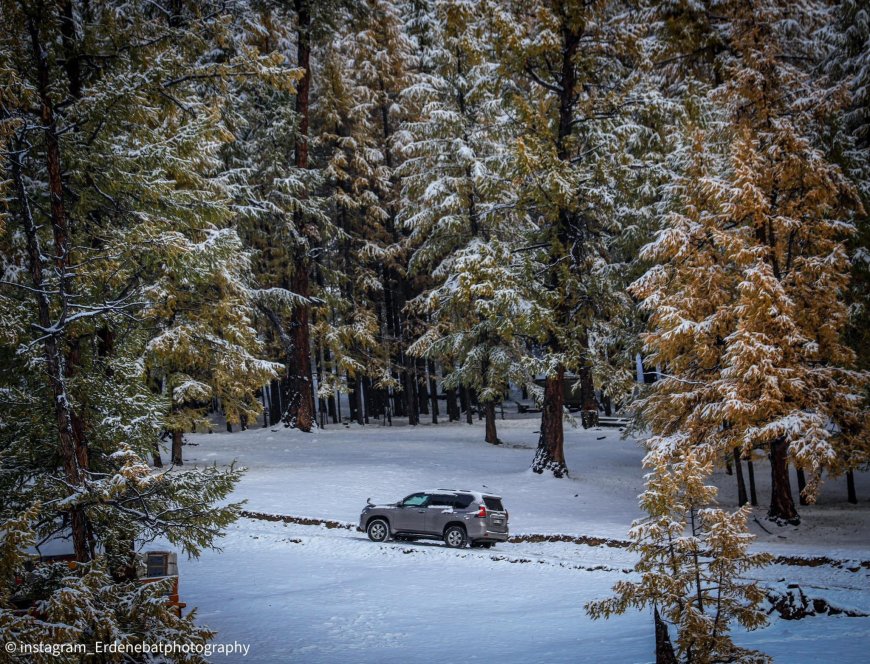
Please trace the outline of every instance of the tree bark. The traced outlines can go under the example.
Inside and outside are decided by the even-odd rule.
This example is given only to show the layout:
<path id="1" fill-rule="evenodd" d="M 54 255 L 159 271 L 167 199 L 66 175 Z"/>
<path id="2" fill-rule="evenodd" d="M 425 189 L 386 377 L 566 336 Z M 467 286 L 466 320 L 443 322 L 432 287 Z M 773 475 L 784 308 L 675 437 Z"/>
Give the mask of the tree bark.
<path id="1" fill-rule="evenodd" d="M 153 464 L 156 468 L 163 468 L 163 464 L 161 454 L 160 445 L 158 440 L 155 440 L 153 446 L 152 452 Z"/>
<path id="2" fill-rule="evenodd" d="M 747 466 L 749 479 L 750 501 L 752 506 L 758 506 L 758 501 L 755 482 L 754 465 L 750 454 L 750 458 L 747 459 Z"/>
<path id="3" fill-rule="evenodd" d="M 439 408 L 437 390 L 437 384 L 435 376 L 435 366 L 433 360 L 428 360 L 427 365 L 429 385 L 429 394 L 431 402 L 431 406 L 432 424 L 438 424 Z"/>
<path id="4" fill-rule="evenodd" d="M 768 515 L 770 519 L 780 523 L 799 524 L 800 520 L 791 493 L 789 473 L 788 446 L 786 439 L 780 437 L 771 442 L 770 447 L 771 479 L 771 500 Z"/>
<path id="5" fill-rule="evenodd" d="M 733 454 L 734 466 L 736 471 L 736 475 L 738 491 L 738 503 L 740 507 L 747 503 L 747 493 L 742 468 L 741 457 L 739 448 L 735 447 L 733 450 Z"/>
<path id="6" fill-rule="evenodd" d="M 655 636 L 655 646 L 656 664 L 677 664 L 677 661 L 672 644 L 670 640 L 667 625 L 661 618 L 656 606 L 654 612 Z"/>
<path id="7" fill-rule="evenodd" d="M 563 420 L 564 390 L 563 383 L 565 368 L 561 363 L 557 366 L 555 375 L 548 375 L 545 382 L 542 417 L 539 444 L 532 466 L 534 472 L 541 473 L 548 469 L 556 477 L 568 476 L 564 456 L 564 439 Z M 574 111 L 578 98 L 575 94 L 576 82 L 576 66 L 574 60 L 580 44 L 580 36 L 577 31 L 578 26 L 568 25 L 563 15 L 563 23 L 560 27 L 563 41 L 562 60 L 560 64 L 558 93 L 559 111 L 556 144 L 557 158 L 568 164 L 570 159 L 568 139 L 574 125 Z M 550 264 L 560 265 L 571 253 L 567 248 L 577 244 L 581 238 L 572 239 L 577 216 L 568 208 L 560 208 L 554 236 L 550 238 Z M 565 285 L 558 269 L 552 268 L 549 275 L 549 289 L 561 297 L 554 312 L 557 325 L 571 325 L 574 314 L 566 301 Z M 559 338 L 551 333 L 548 345 L 550 350 L 556 354 L 561 351 Z"/>
<path id="8" fill-rule="evenodd" d="M 290 286 L 292 291 L 306 300 L 296 306 L 291 331 L 292 348 L 288 364 L 289 391 L 287 408 L 284 414 L 285 426 L 293 427 L 305 432 L 311 431 L 314 420 L 314 406 L 309 323 L 310 317 L 310 304 L 307 300 L 310 296 L 310 267 L 306 244 L 302 243 L 299 248 L 302 254 L 296 257 L 296 263 Z M 311 50 L 311 11 L 310 0 L 294 0 L 298 23 L 297 32 L 297 66 L 305 72 L 297 84 L 295 108 L 299 121 L 294 150 L 295 166 L 299 169 L 308 169 L 308 136 L 310 112 L 309 102 L 311 82 L 310 54 Z M 294 216 L 294 222 L 300 235 L 308 238 L 303 217 L 298 211 Z"/>
<path id="9" fill-rule="evenodd" d="M 172 465 L 183 465 L 183 432 L 179 430 L 172 431 L 172 438 L 171 461 Z"/>
<path id="10" fill-rule="evenodd" d="M 560 363 L 557 367 L 555 376 L 547 376 L 545 383 L 540 435 L 538 447 L 531 469 L 536 473 L 541 474 L 545 471 L 551 472 L 557 478 L 569 475 L 564 456 L 563 405 L 564 394 L 563 383 L 565 368 Z"/>
<path id="11" fill-rule="evenodd" d="M 11 171 L 20 205 L 27 246 L 29 269 L 36 299 L 45 366 L 53 397 L 55 425 L 66 482 L 74 489 L 83 484 L 89 467 L 88 449 L 83 426 L 76 426 L 77 418 L 67 387 L 65 376 L 65 363 L 60 343 L 64 335 L 63 313 L 59 322 L 52 326 L 49 296 L 46 291 L 41 262 L 42 256 L 36 223 L 33 217 L 22 171 L 21 157 L 24 148 L 11 152 Z M 28 16 L 27 23 L 37 74 L 41 119 L 46 145 L 46 166 L 50 199 L 50 216 L 54 241 L 54 266 L 59 276 L 59 297 L 62 311 L 66 312 L 72 284 L 67 267 L 70 248 L 69 230 L 65 206 L 59 143 L 53 106 L 49 94 L 49 67 L 34 17 Z M 90 527 L 84 509 L 73 504 L 69 509 L 72 540 L 77 562 L 88 562 L 91 558 L 89 539 Z"/>
<path id="12" fill-rule="evenodd" d="M 473 424 L 473 418 L 472 405 L 471 392 L 467 387 L 463 386 L 461 389 L 461 392 L 464 396 L 465 405 L 466 421 L 467 424 Z"/>
<path id="13" fill-rule="evenodd" d="M 805 474 L 802 468 L 796 467 L 796 472 L 798 484 L 798 488 L 799 494 L 798 496 L 800 505 L 804 506 L 808 504 L 808 502 L 804 494 L 806 486 L 806 479 Z"/>
<path id="14" fill-rule="evenodd" d="M 483 403 L 483 408 L 485 416 L 485 438 L 486 442 L 495 445 L 501 444 L 501 442 L 497 436 L 496 426 L 495 401 L 488 401 Z"/>
<path id="15" fill-rule="evenodd" d="M 270 382 L 269 394 L 270 394 L 269 426 L 273 426 L 279 423 L 283 412 L 281 398 L 281 379 L 276 379 Z"/>
<path id="16" fill-rule="evenodd" d="M 414 374 L 414 370 L 413 363 L 409 361 L 406 355 L 405 360 L 405 368 L 404 372 L 405 380 L 405 406 L 407 413 L 409 425 L 417 425 L 419 421 L 419 412 L 417 406 L 417 401 L 416 380 Z"/>
<path id="17" fill-rule="evenodd" d="M 846 473 L 847 487 L 847 499 L 849 503 L 854 504 L 858 503 L 856 491 L 853 471 L 849 469 Z"/>
<path id="18" fill-rule="evenodd" d="M 361 425 L 365 424 L 363 392 L 363 386 L 361 377 L 358 373 L 355 380 L 353 399 L 356 407 L 356 422 Z"/>

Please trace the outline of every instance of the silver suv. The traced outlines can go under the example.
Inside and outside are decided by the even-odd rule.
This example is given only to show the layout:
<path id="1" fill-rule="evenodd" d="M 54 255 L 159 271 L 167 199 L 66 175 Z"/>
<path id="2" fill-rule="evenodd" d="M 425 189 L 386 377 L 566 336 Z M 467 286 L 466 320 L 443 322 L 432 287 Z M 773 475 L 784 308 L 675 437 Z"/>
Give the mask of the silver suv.
<path id="1" fill-rule="evenodd" d="M 473 547 L 489 547 L 508 539 L 508 512 L 504 509 L 500 496 L 466 490 L 435 489 L 411 494 L 396 504 L 378 505 L 372 504 L 370 499 L 361 514 L 358 530 L 365 532 L 372 541 L 383 542 L 389 539 L 412 541 L 418 539 L 442 539 L 449 548 L 461 548 L 469 544 Z"/>

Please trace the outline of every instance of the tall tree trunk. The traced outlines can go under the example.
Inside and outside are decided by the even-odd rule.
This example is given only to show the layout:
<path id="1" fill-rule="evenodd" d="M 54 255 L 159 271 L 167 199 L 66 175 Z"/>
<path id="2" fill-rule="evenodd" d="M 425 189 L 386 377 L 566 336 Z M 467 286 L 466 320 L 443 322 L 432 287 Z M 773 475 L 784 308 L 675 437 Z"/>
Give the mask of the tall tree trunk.
<path id="1" fill-rule="evenodd" d="M 747 503 L 747 493 L 742 468 L 740 450 L 736 446 L 733 450 L 733 458 L 736 471 L 736 475 L 738 491 L 738 503 L 740 507 Z"/>
<path id="2" fill-rule="evenodd" d="M 461 390 L 461 394 L 464 398 L 466 419 L 466 424 L 473 424 L 473 411 L 472 403 L 471 394 L 470 390 L 466 387 L 462 386 Z"/>
<path id="3" fill-rule="evenodd" d="M 355 379 L 355 387 L 353 397 L 356 408 L 356 422 L 361 425 L 365 424 L 364 408 L 363 387 L 361 376 L 358 373 Z"/>
<path id="4" fill-rule="evenodd" d="M 306 300 L 296 306 L 291 331 L 292 346 L 288 366 L 289 391 L 287 408 L 284 414 L 285 425 L 307 432 L 311 431 L 314 419 L 313 386 L 311 364 L 310 331 L 310 305 L 307 301 L 310 295 L 309 271 L 310 267 L 306 244 L 302 243 L 299 249 L 303 254 L 296 257 L 296 263 L 290 286 L 292 291 Z M 294 149 L 295 166 L 300 169 L 308 169 L 308 138 L 310 107 L 309 102 L 311 82 L 310 54 L 311 50 L 311 11 L 310 0 L 294 0 L 298 23 L 297 32 L 297 66 L 303 70 L 303 75 L 297 84 L 295 108 L 299 123 Z M 306 230 L 306 224 L 300 212 L 294 214 L 294 222 L 300 235 L 310 239 L 313 235 Z"/>
<path id="5" fill-rule="evenodd" d="M 611 398 L 607 393 L 602 393 L 602 399 L 605 417 L 610 417 L 612 414 L 612 403 Z"/>
<path id="6" fill-rule="evenodd" d="M 162 460 L 160 447 L 159 440 L 155 440 L 153 444 L 152 452 L 153 464 L 156 468 L 163 468 L 163 464 Z"/>
<path id="7" fill-rule="evenodd" d="M 426 378 L 426 365 L 424 360 L 418 359 L 416 362 L 417 388 L 419 412 L 420 415 L 429 414 L 429 405 L 428 382 Z"/>
<path id="8" fill-rule="evenodd" d="M 439 406 L 438 401 L 437 386 L 434 361 L 428 360 L 427 365 L 429 384 L 429 392 L 431 403 L 432 424 L 438 424 Z"/>
<path id="9" fill-rule="evenodd" d="M 328 414 L 331 419 L 333 424 L 338 424 L 338 417 L 336 409 L 336 398 L 335 394 L 331 394 L 326 400 Z M 332 371 L 331 366 L 331 351 L 327 348 L 323 348 L 323 370 L 324 376 Z"/>
<path id="10" fill-rule="evenodd" d="M 183 432 L 180 430 L 173 430 L 172 435 L 171 464 L 175 465 L 183 465 L 183 454 L 182 450 L 183 446 Z"/>
<path id="11" fill-rule="evenodd" d="M 758 501 L 756 489 L 754 470 L 754 464 L 751 457 L 751 451 L 750 456 L 747 460 L 747 466 L 749 479 L 750 501 L 752 506 L 758 506 Z"/>
<path id="12" fill-rule="evenodd" d="M 563 365 L 558 364 L 555 375 L 547 377 L 545 382 L 540 434 L 538 448 L 532 466 L 534 472 L 540 474 L 546 471 L 552 472 L 555 477 L 560 478 L 568 475 L 564 454 L 563 405 L 563 382 L 565 369 Z"/>
<path id="13" fill-rule="evenodd" d="M 538 448 L 531 467 L 537 474 L 548 470 L 556 477 L 567 476 L 568 472 L 564 457 L 564 432 L 563 428 L 564 382 L 565 367 L 561 363 L 557 366 L 555 375 L 548 375 L 545 382 L 541 428 Z M 563 42 L 562 59 L 560 64 L 559 112 L 556 145 L 557 157 L 564 162 L 570 162 L 569 139 L 574 124 L 575 108 L 578 98 L 575 93 L 576 83 L 576 66 L 575 59 L 580 43 L 579 26 L 568 25 L 563 15 L 561 30 Z M 582 238 L 572 236 L 576 231 L 576 215 L 569 209 L 560 208 L 554 236 L 550 240 L 550 261 L 553 266 L 560 265 L 567 257 L 571 258 L 569 247 L 576 246 Z M 548 288 L 561 296 L 554 313 L 557 325 L 571 325 L 575 314 L 566 301 L 565 285 L 559 269 L 551 268 Z M 550 351 L 556 353 L 561 351 L 559 338 L 552 334 L 548 342 Z"/>
<path id="14" fill-rule="evenodd" d="M 324 367 L 324 350 L 322 345 L 319 345 L 318 352 L 315 354 L 316 358 L 316 367 L 317 387 L 320 391 L 323 385 Z M 326 399 L 321 396 L 317 400 L 317 406 L 321 429 L 325 427 Z"/>
<path id="15" fill-rule="evenodd" d="M 485 416 L 485 441 L 490 444 L 497 445 L 502 443 L 497 436 L 496 426 L 495 401 L 488 401 L 483 403 L 483 408 Z"/>
<path id="16" fill-rule="evenodd" d="M 856 491 L 854 478 L 854 474 L 852 470 L 848 470 L 846 473 L 847 489 L 847 499 L 849 503 L 854 504 L 858 503 Z"/>
<path id="17" fill-rule="evenodd" d="M 771 442 L 770 447 L 771 479 L 771 499 L 768 516 L 772 520 L 785 523 L 798 524 L 800 520 L 791 493 L 789 473 L 788 444 L 784 438 L 780 437 Z"/>
<path id="18" fill-rule="evenodd" d="M 409 361 L 406 355 L 405 362 L 405 369 L 404 373 L 405 379 L 405 405 L 409 422 L 409 425 L 417 425 L 419 420 L 417 404 L 416 380 L 414 374 L 414 370 L 413 363 Z"/>
<path id="19" fill-rule="evenodd" d="M 27 150 L 22 144 L 10 153 L 11 172 L 20 206 L 25 233 L 30 274 L 36 300 L 46 374 L 50 384 L 54 407 L 54 422 L 58 437 L 59 450 L 66 482 L 73 487 L 82 486 L 89 468 L 89 455 L 83 427 L 75 412 L 66 383 L 65 361 L 62 350 L 62 340 L 65 335 L 63 320 L 53 325 L 51 321 L 51 306 L 43 275 L 41 250 L 36 222 L 33 217 L 22 171 L 21 155 Z M 46 151 L 45 160 L 50 198 L 50 216 L 54 241 L 54 268 L 60 276 L 58 287 L 61 309 L 66 312 L 72 291 L 72 280 L 68 268 L 70 241 L 63 186 L 60 150 L 53 106 L 49 94 L 49 67 L 46 50 L 41 43 L 37 25 L 33 15 L 28 15 L 27 24 L 38 81 L 38 92 Z M 77 562 L 87 562 L 91 559 L 90 528 L 84 509 L 73 504 L 69 509 L 72 540 Z"/>
<path id="20" fill-rule="evenodd" d="M 282 392 L 280 379 L 271 380 L 269 392 L 270 396 L 269 425 L 273 426 L 280 422 L 283 411 L 283 405 L 281 399 L 281 394 Z"/>
<path id="21" fill-rule="evenodd" d="M 800 505 L 804 506 L 808 504 L 808 502 L 804 494 L 806 486 L 806 477 L 804 472 L 802 468 L 796 467 L 796 473 L 798 484 L 798 488 L 799 494 L 798 496 Z"/>

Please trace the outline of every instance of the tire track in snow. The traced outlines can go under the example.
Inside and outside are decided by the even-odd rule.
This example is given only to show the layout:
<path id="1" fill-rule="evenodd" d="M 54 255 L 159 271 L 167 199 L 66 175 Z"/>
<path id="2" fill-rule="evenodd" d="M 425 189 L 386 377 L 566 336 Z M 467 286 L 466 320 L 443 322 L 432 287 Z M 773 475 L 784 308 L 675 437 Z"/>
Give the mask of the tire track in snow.
<path id="1" fill-rule="evenodd" d="M 522 534 L 509 537 L 508 543 L 538 543 L 561 542 L 594 547 L 605 547 L 621 549 L 627 549 L 631 543 L 625 540 L 587 536 L 574 536 L 559 534 Z M 775 557 L 771 564 L 802 567 L 811 567 L 828 566 L 856 573 L 864 569 L 870 569 L 870 560 L 855 560 L 837 559 L 821 556 L 780 555 Z M 290 523 L 309 526 L 323 526 L 330 529 L 340 529 L 353 530 L 357 527 L 355 523 L 327 519 L 268 513 L 244 510 L 239 513 L 243 518 L 265 521 Z M 613 569 L 595 568 L 604 571 L 625 571 Z"/>

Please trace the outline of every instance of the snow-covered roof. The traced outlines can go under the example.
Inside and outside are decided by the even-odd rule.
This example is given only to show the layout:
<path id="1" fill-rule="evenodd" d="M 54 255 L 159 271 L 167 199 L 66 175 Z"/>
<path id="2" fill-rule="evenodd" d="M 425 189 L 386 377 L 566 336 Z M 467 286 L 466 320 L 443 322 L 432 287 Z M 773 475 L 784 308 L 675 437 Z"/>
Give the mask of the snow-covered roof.
<path id="1" fill-rule="evenodd" d="M 431 494 L 435 493 L 442 494 L 455 494 L 464 493 L 473 495 L 475 499 L 479 500 L 486 496 L 497 498 L 502 498 L 499 495 L 488 492 L 483 492 L 465 489 L 452 489 L 438 488 L 436 489 L 424 490 L 423 493 Z"/>

